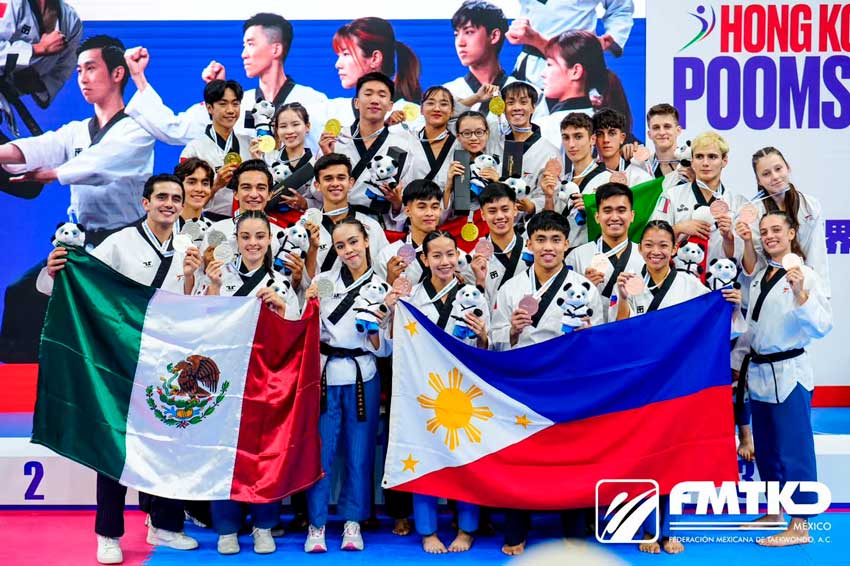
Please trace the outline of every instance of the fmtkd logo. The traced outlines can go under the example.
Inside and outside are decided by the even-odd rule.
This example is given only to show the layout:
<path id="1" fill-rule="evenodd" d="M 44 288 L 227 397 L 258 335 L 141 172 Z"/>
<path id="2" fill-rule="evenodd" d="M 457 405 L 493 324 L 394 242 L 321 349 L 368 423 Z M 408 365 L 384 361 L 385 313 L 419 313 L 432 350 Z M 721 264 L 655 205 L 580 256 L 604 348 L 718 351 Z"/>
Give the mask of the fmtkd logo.
<path id="1" fill-rule="evenodd" d="M 648 479 L 629 479 L 627 480 L 602 480 L 596 483 L 596 524 L 595 529 L 596 539 L 602 543 L 640 543 L 657 541 L 659 532 L 659 486 L 656 481 Z M 653 538 L 644 540 L 641 528 L 651 514 L 654 518 Z M 604 508 L 604 514 L 600 522 L 600 512 Z"/>

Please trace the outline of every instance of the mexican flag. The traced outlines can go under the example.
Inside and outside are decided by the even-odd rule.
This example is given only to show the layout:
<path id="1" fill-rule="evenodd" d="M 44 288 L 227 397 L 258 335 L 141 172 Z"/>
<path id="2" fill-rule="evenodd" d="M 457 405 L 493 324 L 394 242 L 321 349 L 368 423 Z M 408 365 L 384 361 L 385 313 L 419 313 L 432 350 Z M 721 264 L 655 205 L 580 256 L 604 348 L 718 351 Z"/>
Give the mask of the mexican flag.
<path id="1" fill-rule="evenodd" d="M 78 248 L 69 248 L 67 267 L 57 275 L 42 334 L 38 386 L 32 440 L 139 491 L 170 498 L 197 500 L 231 499 L 249 502 L 271 502 L 310 486 L 322 476 L 318 427 L 320 400 L 320 375 L 318 305 L 312 300 L 300 321 L 285 321 L 254 297 L 187 297 L 138 284 Z"/>
<path id="2" fill-rule="evenodd" d="M 651 218 L 663 189 L 662 185 L 664 181 L 663 177 L 639 184 L 631 188 L 633 194 L 635 218 L 629 229 L 629 239 L 634 242 L 638 242 L 645 227 Z M 595 241 L 601 234 L 601 228 L 594 218 L 597 211 L 595 194 L 588 194 L 583 197 L 586 211 L 588 235 L 588 241 Z"/>

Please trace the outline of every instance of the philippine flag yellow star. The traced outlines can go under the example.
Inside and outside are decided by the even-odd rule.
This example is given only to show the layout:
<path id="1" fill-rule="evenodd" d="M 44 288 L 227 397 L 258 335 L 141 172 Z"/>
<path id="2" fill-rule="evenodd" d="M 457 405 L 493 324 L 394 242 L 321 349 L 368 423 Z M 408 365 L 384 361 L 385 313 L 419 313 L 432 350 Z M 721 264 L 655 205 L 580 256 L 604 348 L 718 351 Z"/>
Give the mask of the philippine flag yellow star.
<path id="1" fill-rule="evenodd" d="M 404 327 L 410 334 L 410 336 L 411 336 L 415 335 L 418 331 L 417 325 L 416 321 L 411 319 Z"/>
<path id="2" fill-rule="evenodd" d="M 402 471 L 410 471 L 415 473 L 415 467 L 420 461 L 413 459 L 411 452 L 406 459 L 401 460 L 404 466 Z"/>

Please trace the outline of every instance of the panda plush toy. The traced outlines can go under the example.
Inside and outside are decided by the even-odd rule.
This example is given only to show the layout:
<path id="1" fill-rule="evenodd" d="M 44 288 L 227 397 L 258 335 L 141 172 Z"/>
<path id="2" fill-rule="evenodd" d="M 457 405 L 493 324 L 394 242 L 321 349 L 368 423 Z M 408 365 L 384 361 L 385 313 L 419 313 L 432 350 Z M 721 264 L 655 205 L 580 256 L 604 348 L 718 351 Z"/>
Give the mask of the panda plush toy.
<path id="1" fill-rule="evenodd" d="M 560 186 L 556 192 L 555 197 L 557 201 L 563 203 L 566 210 L 569 207 L 571 202 L 571 195 L 576 194 L 581 194 L 581 189 L 574 181 L 561 181 Z M 574 216 L 575 221 L 578 226 L 586 225 L 586 218 L 584 210 L 572 209 L 569 213 Z"/>
<path id="2" fill-rule="evenodd" d="M 68 222 L 58 224 L 51 241 L 55 247 L 61 244 L 83 247 L 85 244 L 85 229 L 83 224 Z"/>
<path id="3" fill-rule="evenodd" d="M 703 274 L 704 270 L 702 264 L 705 258 L 705 249 L 704 245 L 693 241 L 688 241 L 679 247 L 674 259 L 674 263 L 677 270 L 699 277 Z"/>
<path id="4" fill-rule="evenodd" d="M 272 136 L 271 123 L 275 110 L 274 105 L 270 102 L 266 100 L 261 100 L 256 103 L 251 112 L 257 137 L 268 136 Z"/>
<path id="5" fill-rule="evenodd" d="M 287 164 L 276 161 L 269 168 L 273 178 L 273 182 L 272 193 L 273 193 L 282 187 L 287 178 L 291 176 L 292 171 Z M 276 207 L 273 208 L 279 212 L 287 212 L 291 208 L 278 199 Z"/>
<path id="6" fill-rule="evenodd" d="M 683 144 L 675 149 L 673 157 L 677 160 L 682 167 L 690 167 L 692 162 L 692 156 L 691 141 L 689 140 Z"/>
<path id="7" fill-rule="evenodd" d="M 278 253 L 274 256 L 273 267 L 278 272 L 282 271 L 286 275 L 291 275 L 291 269 L 287 267 L 283 260 L 286 253 L 299 257 L 300 259 L 305 260 L 310 244 L 309 234 L 303 224 L 299 222 L 290 227 L 277 235 L 280 245 Z"/>
<path id="8" fill-rule="evenodd" d="M 739 288 L 740 284 L 736 281 L 738 274 L 738 267 L 734 260 L 727 258 L 713 258 L 709 264 L 706 280 L 706 284 L 710 289 L 714 290 L 732 287 Z"/>
<path id="9" fill-rule="evenodd" d="M 281 283 L 279 283 L 273 278 L 271 278 L 267 281 L 266 286 L 273 289 L 279 296 L 285 299 L 289 291 L 292 287 L 291 283 L 287 280 L 285 280 Z"/>
<path id="10" fill-rule="evenodd" d="M 506 185 L 507 185 L 513 189 L 516 195 L 516 200 L 519 201 L 528 198 L 530 194 L 530 188 L 526 182 L 521 178 L 517 178 L 511 177 L 504 181 Z"/>
<path id="11" fill-rule="evenodd" d="M 381 201 L 385 201 L 381 187 L 386 182 L 390 188 L 394 188 L 397 184 L 395 180 L 395 176 L 398 170 L 398 164 L 396 160 L 386 155 L 378 155 L 371 159 L 368 166 L 369 178 L 366 182 L 366 196 L 372 200 Z"/>
<path id="12" fill-rule="evenodd" d="M 481 170 L 488 168 L 496 168 L 499 164 L 499 157 L 495 155 L 481 154 L 474 159 L 470 164 L 470 188 L 476 196 L 479 196 L 483 189 L 490 181 L 480 176 Z"/>
<path id="13" fill-rule="evenodd" d="M 286 179 L 291 176 L 292 172 L 288 165 L 278 161 L 275 161 L 269 168 L 273 176 L 274 188 L 279 188 Z"/>
<path id="14" fill-rule="evenodd" d="M 464 340 L 475 338 L 476 334 L 470 329 L 465 320 L 466 314 L 471 313 L 476 316 L 481 317 L 488 306 L 487 301 L 483 293 L 475 285 L 467 284 L 458 290 L 453 303 L 450 315 L 450 319 L 454 321 L 454 327 L 452 333 L 454 337 Z"/>
<path id="15" fill-rule="evenodd" d="M 593 316 L 593 310 L 587 306 L 590 299 L 591 284 L 586 281 L 576 286 L 572 282 L 568 282 L 563 289 L 566 293 L 566 298 L 558 298 L 557 304 L 562 310 L 562 325 L 561 329 L 563 333 L 569 333 L 584 325 L 584 318 Z"/>
<path id="16" fill-rule="evenodd" d="M 382 281 L 371 280 L 362 285 L 352 307 L 355 313 L 355 327 L 358 333 L 370 335 L 374 335 L 378 332 L 380 327 L 378 321 L 377 312 L 387 313 L 389 309 L 383 302 L 390 289 L 388 284 Z"/>

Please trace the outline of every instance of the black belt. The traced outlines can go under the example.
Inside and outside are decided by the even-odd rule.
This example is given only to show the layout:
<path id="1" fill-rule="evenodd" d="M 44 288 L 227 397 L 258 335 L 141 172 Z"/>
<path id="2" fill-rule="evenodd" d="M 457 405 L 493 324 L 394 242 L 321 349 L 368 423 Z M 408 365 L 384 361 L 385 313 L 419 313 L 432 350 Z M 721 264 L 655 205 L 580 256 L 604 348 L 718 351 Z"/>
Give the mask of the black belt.
<path id="1" fill-rule="evenodd" d="M 774 363 L 798 357 L 806 353 L 803 348 L 801 348 L 767 354 L 760 354 L 751 349 L 749 353 L 745 355 L 739 373 L 739 377 L 736 395 L 736 405 L 742 406 L 744 402 L 744 396 L 747 385 L 747 374 L 750 363 L 763 364 L 770 364 L 773 375 L 777 404 L 779 403 L 778 386 L 773 365 Z"/>
<path id="2" fill-rule="evenodd" d="M 357 420 L 362 422 L 366 420 L 364 383 L 361 370 L 356 358 L 371 353 L 363 349 L 355 349 L 335 347 L 322 342 L 320 345 L 320 353 L 328 358 L 322 371 L 321 378 L 321 412 L 324 413 L 327 409 L 327 382 L 326 378 L 327 362 L 334 358 L 346 358 L 351 359 L 355 362 L 356 370 L 356 376 L 355 389 L 357 409 Z"/>

